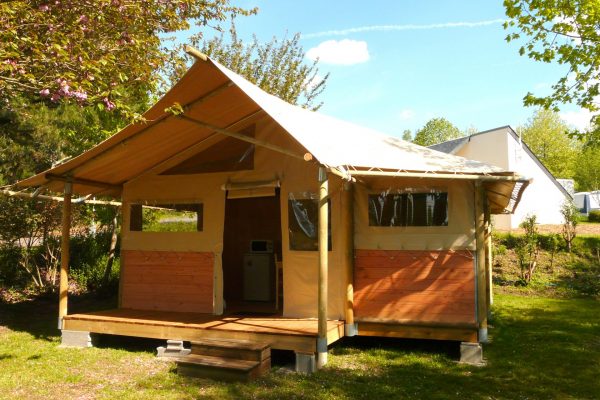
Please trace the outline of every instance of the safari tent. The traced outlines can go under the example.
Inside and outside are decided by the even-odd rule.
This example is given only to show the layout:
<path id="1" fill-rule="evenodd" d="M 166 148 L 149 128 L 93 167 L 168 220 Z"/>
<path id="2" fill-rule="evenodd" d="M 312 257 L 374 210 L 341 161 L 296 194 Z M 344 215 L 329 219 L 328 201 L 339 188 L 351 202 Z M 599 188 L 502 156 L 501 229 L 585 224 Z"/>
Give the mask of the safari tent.
<path id="1" fill-rule="evenodd" d="M 473 344 L 486 340 L 488 309 L 492 301 L 490 215 L 513 212 L 528 181 L 498 167 L 421 147 L 384 134 L 289 104 L 265 92 L 208 57 L 195 52 L 197 60 L 181 80 L 144 115 L 146 122 L 133 124 L 78 157 L 18 183 L 20 187 L 64 193 L 59 325 L 65 344 L 89 345 L 90 332 L 187 341 L 205 338 L 238 339 L 266 343 L 272 348 L 296 351 L 297 360 L 320 366 L 326 362 L 327 346 L 342 337 L 355 335 L 452 340 Z M 70 212 L 72 196 L 106 196 L 122 201 L 121 273 L 118 309 L 86 314 L 67 313 Z"/>

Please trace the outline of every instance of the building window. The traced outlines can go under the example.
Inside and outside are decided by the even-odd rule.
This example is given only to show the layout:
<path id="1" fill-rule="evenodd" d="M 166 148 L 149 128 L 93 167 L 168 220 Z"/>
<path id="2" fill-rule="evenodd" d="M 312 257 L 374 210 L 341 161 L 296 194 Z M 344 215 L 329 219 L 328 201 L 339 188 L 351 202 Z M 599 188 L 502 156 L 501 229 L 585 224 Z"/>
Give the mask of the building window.
<path id="1" fill-rule="evenodd" d="M 155 232 L 195 232 L 203 230 L 203 204 L 200 203 L 196 204 L 158 204 L 153 206 L 149 206 L 140 204 L 132 204 L 130 208 L 130 231 Z"/>
<path id="2" fill-rule="evenodd" d="M 318 251 L 318 195 L 310 193 L 302 193 L 300 194 L 290 194 L 288 202 L 289 250 L 310 251 Z M 332 251 L 331 222 L 331 204 L 328 200 L 328 250 Z"/>
<path id="3" fill-rule="evenodd" d="M 409 192 L 391 193 L 388 191 L 378 194 L 369 194 L 368 197 L 369 226 L 384 226 L 388 227 L 399 226 L 448 226 L 448 193 L 435 191 L 426 193 L 420 192 Z"/>

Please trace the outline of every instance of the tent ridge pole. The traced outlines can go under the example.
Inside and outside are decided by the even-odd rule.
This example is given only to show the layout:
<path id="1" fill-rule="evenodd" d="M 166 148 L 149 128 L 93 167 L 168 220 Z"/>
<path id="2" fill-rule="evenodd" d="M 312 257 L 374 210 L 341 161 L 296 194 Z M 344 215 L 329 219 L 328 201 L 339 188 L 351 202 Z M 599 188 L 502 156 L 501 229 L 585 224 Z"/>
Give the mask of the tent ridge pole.
<path id="1" fill-rule="evenodd" d="M 198 60 L 206 62 L 209 59 L 207 55 L 201 52 L 197 49 L 189 45 L 185 45 L 184 47 L 184 51 L 189 55 L 193 57 Z"/>

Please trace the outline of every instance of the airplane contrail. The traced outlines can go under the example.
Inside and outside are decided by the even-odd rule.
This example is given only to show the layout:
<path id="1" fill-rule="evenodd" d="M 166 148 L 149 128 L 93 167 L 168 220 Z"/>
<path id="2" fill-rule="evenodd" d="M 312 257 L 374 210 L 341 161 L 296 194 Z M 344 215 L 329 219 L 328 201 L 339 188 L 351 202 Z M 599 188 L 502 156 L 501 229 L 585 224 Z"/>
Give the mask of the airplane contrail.
<path id="1" fill-rule="evenodd" d="M 338 30 L 333 30 L 304 34 L 301 37 L 305 39 L 329 36 L 342 36 L 354 33 L 369 32 L 403 31 L 422 30 L 444 29 L 453 28 L 472 28 L 486 26 L 503 23 L 505 19 L 495 19 L 493 20 L 471 22 L 454 22 L 418 25 L 416 24 L 392 25 L 377 25 L 357 27 Z"/>

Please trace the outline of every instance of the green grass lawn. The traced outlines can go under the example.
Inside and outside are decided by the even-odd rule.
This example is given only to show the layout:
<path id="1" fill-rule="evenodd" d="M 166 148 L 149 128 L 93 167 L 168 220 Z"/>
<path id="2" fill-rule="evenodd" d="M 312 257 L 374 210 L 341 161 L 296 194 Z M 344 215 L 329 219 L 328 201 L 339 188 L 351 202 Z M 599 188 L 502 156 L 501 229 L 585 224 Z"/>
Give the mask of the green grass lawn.
<path id="1" fill-rule="evenodd" d="M 57 347 L 59 340 L 56 325 L 56 306 L 54 301 L 40 301 L 0 306 L 0 398 L 21 399 L 123 399 L 264 398 L 268 399 L 291 398 L 353 398 L 384 399 L 410 398 L 441 399 L 600 399 L 600 302 L 592 299 L 554 299 L 503 294 L 497 296 L 490 332 L 492 341 L 483 348 L 487 367 L 474 367 L 456 363 L 458 348 L 457 343 L 425 341 L 348 338 L 332 347 L 330 354 L 330 362 L 326 368 L 311 376 L 286 373 L 280 366 L 293 359 L 276 353 L 273 371 L 269 377 L 247 384 L 228 384 L 176 376 L 172 363 L 156 361 L 153 349 L 161 342 L 102 336 L 99 348 L 81 349 L 62 349 Z M 110 307 L 109 302 L 98 303 L 88 300 L 73 304 L 73 311 Z"/>

